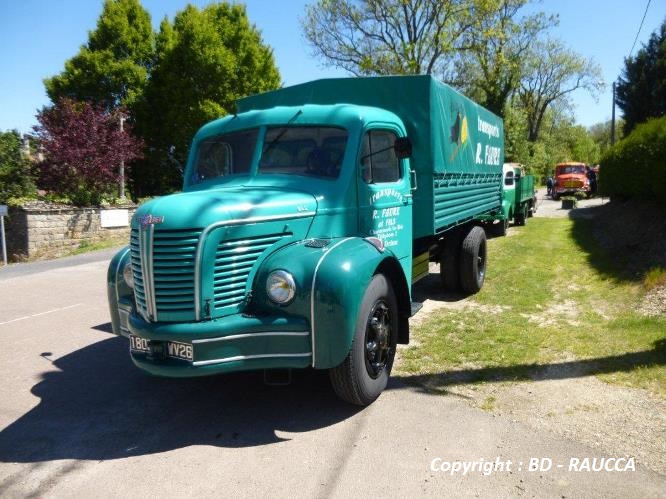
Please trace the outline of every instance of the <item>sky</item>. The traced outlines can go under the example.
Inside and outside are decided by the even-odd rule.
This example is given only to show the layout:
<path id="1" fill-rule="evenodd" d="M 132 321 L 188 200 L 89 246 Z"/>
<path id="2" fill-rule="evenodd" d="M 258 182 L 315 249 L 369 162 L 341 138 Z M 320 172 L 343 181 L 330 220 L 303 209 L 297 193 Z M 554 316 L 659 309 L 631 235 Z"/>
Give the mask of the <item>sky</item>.
<path id="1" fill-rule="evenodd" d="M 42 80 L 62 71 L 66 60 L 75 55 L 88 38 L 88 31 L 94 29 L 104 0 L 0 0 L 0 131 L 16 129 L 23 133 L 31 131 L 37 111 L 49 103 Z M 576 122 L 587 127 L 610 119 L 612 103 L 611 82 L 619 76 L 638 32 L 648 0 L 543 0 L 532 7 L 550 14 L 559 14 L 560 24 L 551 31 L 552 35 L 565 41 L 569 47 L 581 55 L 593 59 L 601 66 L 606 89 L 595 99 L 581 90 L 573 94 Z M 314 0 L 245 0 L 250 21 L 262 32 L 263 40 L 272 47 L 285 86 L 320 78 L 346 76 L 344 71 L 323 66 L 303 39 L 299 23 L 306 5 Z M 645 43 L 666 17 L 666 0 L 651 0 L 633 54 Z M 170 19 L 189 2 L 185 0 L 142 0 L 142 5 L 150 12 L 155 28 L 166 14 Z M 202 7 L 211 2 L 205 0 L 190 0 L 192 4 Z"/>

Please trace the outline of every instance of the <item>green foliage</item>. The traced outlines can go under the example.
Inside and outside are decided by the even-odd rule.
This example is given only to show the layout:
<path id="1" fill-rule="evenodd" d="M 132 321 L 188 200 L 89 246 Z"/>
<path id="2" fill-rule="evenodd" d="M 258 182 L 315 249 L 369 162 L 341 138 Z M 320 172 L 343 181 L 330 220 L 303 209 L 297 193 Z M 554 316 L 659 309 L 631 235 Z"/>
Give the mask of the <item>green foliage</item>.
<path id="1" fill-rule="evenodd" d="M 21 151 L 21 138 L 17 131 L 10 131 L 6 132 L 0 132 L 0 204 L 8 204 L 11 199 L 18 198 L 32 197 L 36 194 L 32 176 L 30 172 L 30 164 L 27 158 L 24 157 Z"/>
<path id="2" fill-rule="evenodd" d="M 611 121 L 609 120 L 602 123 L 597 123 L 589 128 L 589 134 L 599 149 L 599 157 L 603 156 L 611 146 Z M 621 119 L 616 120 L 615 135 L 616 140 L 622 139 L 624 135 L 623 132 L 624 121 Z M 598 158 L 596 162 L 598 163 Z"/>
<path id="3" fill-rule="evenodd" d="M 511 105 L 506 108 L 505 119 L 506 160 L 524 164 L 530 172 L 544 179 L 551 175 L 554 167 L 558 163 L 566 161 L 578 161 L 590 164 L 598 164 L 600 156 L 600 146 L 595 141 L 592 135 L 584 127 L 573 124 L 573 119 L 557 109 L 551 109 L 546 112 L 543 119 L 542 131 L 536 141 L 529 141 L 526 111 L 518 105 Z"/>
<path id="4" fill-rule="evenodd" d="M 487 1 L 467 0 L 425 0 L 417 2 L 407 2 L 403 0 L 317 0 L 307 7 L 301 23 L 304 35 L 314 49 L 315 53 L 323 58 L 325 64 L 344 69 L 355 75 L 422 74 L 434 74 L 442 77 L 463 41 L 463 36 L 471 27 L 480 13 L 477 4 L 482 5 Z"/>
<path id="5" fill-rule="evenodd" d="M 512 93 L 518 88 L 523 72 L 523 59 L 528 55 L 531 46 L 545 30 L 557 23 L 557 18 L 540 12 L 520 17 L 520 12 L 529 0 L 490 0 L 485 2 L 477 2 L 477 13 L 474 26 L 465 33 L 463 45 L 469 49 L 461 51 L 456 62 L 455 79 L 452 83 L 485 107 L 500 116 L 504 116 L 505 107 Z"/>
<path id="6" fill-rule="evenodd" d="M 626 59 L 623 74 L 616 89 L 616 98 L 618 106 L 622 109 L 625 121 L 624 130 L 627 134 L 632 131 L 637 124 L 644 122 L 649 118 L 663 116 L 666 112 L 666 18 L 659 29 L 652 34 L 648 43 L 634 56 Z"/>
<path id="7" fill-rule="evenodd" d="M 523 73 L 519 87 L 516 92 L 517 101 L 525 111 L 528 125 L 528 139 L 533 142 L 538 139 L 548 110 L 553 108 L 557 104 L 570 108 L 571 104 L 566 100 L 569 94 L 579 89 L 586 90 L 594 95 L 603 87 L 601 69 L 592 59 L 586 59 L 569 49 L 560 41 L 552 39 L 533 43 L 528 54 L 523 58 Z"/>
<path id="8" fill-rule="evenodd" d="M 148 79 L 148 74 L 154 54 L 153 41 L 154 35 L 152 29 L 150 15 L 140 4 L 139 0 L 106 0 L 95 30 L 90 32 L 88 44 L 82 46 L 78 54 L 66 62 L 64 71 L 44 81 L 48 95 L 53 102 L 65 97 L 102 104 L 108 109 L 121 105 L 131 107 L 141 95 Z"/>
<path id="9" fill-rule="evenodd" d="M 198 128 L 208 121 L 235 111 L 235 100 L 241 97 L 278 88 L 281 82 L 271 49 L 263 43 L 260 33 L 249 21 L 244 6 L 224 2 L 199 9 L 190 5 L 176 15 L 173 25 L 166 18 L 162 21 L 156 41 L 157 53 L 149 84 L 137 109 L 137 130 L 144 138 L 148 146 L 147 158 L 134 169 L 133 179 L 136 195 L 159 193 L 178 188 L 181 182 L 176 163 L 184 164 L 191 139 Z M 170 159 L 171 151 L 175 160 Z"/>
<path id="10" fill-rule="evenodd" d="M 605 154 L 601 161 L 599 185 L 604 194 L 620 198 L 632 198 L 652 199 L 666 202 L 666 143 L 666 116 L 638 125 L 627 137 L 619 142 Z"/>

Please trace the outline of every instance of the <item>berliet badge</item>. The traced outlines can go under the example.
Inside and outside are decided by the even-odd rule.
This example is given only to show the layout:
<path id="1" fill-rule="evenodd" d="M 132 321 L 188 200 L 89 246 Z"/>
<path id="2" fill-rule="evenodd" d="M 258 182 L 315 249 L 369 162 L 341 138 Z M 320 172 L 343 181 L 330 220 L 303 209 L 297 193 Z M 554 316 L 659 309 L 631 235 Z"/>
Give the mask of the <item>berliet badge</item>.
<path id="1" fill-rule="evenodd" d="M 159 224 L 163 223 L 164 219 L 164 216 L 159 216 L 159 217 L 151 215 L 150 213 L 139 218 L 139 222 L 142 228 L 144 228 L 148 226 L 149 225 Z"/>

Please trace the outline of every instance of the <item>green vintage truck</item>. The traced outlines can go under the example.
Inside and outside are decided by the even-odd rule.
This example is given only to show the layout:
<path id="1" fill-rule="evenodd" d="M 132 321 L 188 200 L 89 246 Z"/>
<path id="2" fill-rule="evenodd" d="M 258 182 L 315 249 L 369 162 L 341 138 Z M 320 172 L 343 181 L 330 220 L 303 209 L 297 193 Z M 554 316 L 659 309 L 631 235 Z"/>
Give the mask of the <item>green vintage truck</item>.
<path id="1" fill-rule="evenodd" d="M 333 389 L 343 400 L 363 406 L 373 402 L 386 386 L 398 343 L 409 342 L 409 318 L 417 307 L 411 300 L 413 282 L 428 274 L 428 261 L 441 261 L 442 282 L 448 289 L 474 293 L 482 287 L 486 268 L 486 239 L 481 220 L 500 214 L 503 155 L 503 123 L 498 117 L 428 75 L 320 80 L 239 100 L 237 113 L 204 125 L 194 137 L 185 170 L 183 192 L 151 200 L 139 207 L 132 221 L 130 245 L 113 257 L 108 270 L 108 294 L 114 333 L 128 337 L 132 362 L 150 374 L 172 377 L 198 376 L 239 371 L 311 368 L 329 370 Z"/>
<path id="2" fill-rule="evenodd" d="M 537 204 L 534 176 L 525 174 L 525 170 L 522 164 L 516 163 L 505 163 L 503 167 L 502 198 L 502 209 L 499 217 L 492 215 L 488 217 L 487 222 L 490 224 L 496 235 L 505 236 L 511 219 L 516 225 L 523 226 L 527 223 L 527 218 L 532 216 L 536 212 Z"/>

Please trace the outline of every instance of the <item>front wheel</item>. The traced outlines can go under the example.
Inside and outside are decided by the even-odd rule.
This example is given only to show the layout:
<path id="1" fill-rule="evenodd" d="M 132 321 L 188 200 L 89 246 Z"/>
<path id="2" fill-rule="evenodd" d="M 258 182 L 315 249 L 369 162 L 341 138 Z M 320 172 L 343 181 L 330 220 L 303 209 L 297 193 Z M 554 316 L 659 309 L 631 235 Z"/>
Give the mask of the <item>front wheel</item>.
<path id="1" fill-rule="evenodd" d="M 521 206 L 518 212 L 515 217 L 515 221 L 516 225 L 521 226 L 522 226 L 526 225 L 526 221 L 528 214 L 528 210 L 527 205 L 522 205 L 524 206 Z"/>
<path id="2" fill-rule="evenodd" d="M 349 353 L 342 363 L 328 372 L 334 390 L 340 398 L 350 403 L 362 406 L 366 406 L 375 401 L 387 385 L 396 350 L 398 331 L 398 309 L 395 294 L 389 281 L 384 275 L 377 274 L 372 279 L 364 294 L 356 323 L 355 333 Z"/>

